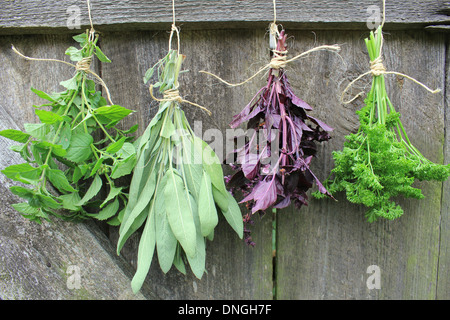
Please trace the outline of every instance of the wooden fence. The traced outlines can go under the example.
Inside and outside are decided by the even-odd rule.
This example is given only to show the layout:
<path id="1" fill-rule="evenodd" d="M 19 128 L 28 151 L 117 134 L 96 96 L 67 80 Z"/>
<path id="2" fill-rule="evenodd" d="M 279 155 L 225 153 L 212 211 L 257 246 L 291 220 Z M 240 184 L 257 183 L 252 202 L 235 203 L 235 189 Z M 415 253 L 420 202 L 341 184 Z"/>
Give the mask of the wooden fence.
<path id="1" fill-rule="evenodd" d="M 367 223 L 361 207 L 348 203 L 342 195 L 336 195 L 339 201 L 311 200 L 308 207 L 279 210 L 275 216 L 266 215 L 252 227 L 255 247 L 247 247 L 221 219 L 213 242 L 207 242 L 207 272 L 200 281 L 190 272 L 185 276 L 174 269 L 163 275 L 155 259 L 145 285 L 137 296 L 131 292 L 130 283 L 136 264 L 138 236 L 132 237 L 119 257 L 115 253 L 118 228 L 92 222 L 77 224 L 56 221 L 39 225 L 23 219 L 10 205 L 19 201 L 7 189 L 12 183 L 0 174 L 0 299 L 450 299 L 450 182 L 419 182 L 426 199 L 419 200 L 398 200 L 406 212 L 399 220 Z M 195 108 L 185 107 L 189 120 L 202 120 L 204 130 L 215 128 L 226 129 L 233 115 L 243 108 L 265 80 L 257 78 L 243 86 L 231 88 L 197 71 L 207 70 L 231 81 L 242 81 L 269 61 L 267 26 L 273 20 L 272 1 L 215 1 L 178 0 L 176 4 L 177 25 L 181 27 L 181 51 L 186 55 L 185 68 L 191 71 L 180 77 L 182 95 L 212 110 L 212 118 Z M 367 34 L 368 6 L 381 5 L 379 1 L 292 1 L 277 1 L 277 20 L 287 30 L 289 55 L 293 55 L 322 44 L 340 44 L 340 56 L 325 52 L 316 53 L 290 64 L 287 70 L 290 81 L 296 93 L 314 107 L 313 113 L 334 128 L 331 141 L 321 146 L 313 168 L 321 179 L 326 178 L 333 166 L 331 152 L 342 148 L 344 136 L 357 129 L 358 121 L 354 112 L 362 106 L 362 98 L 345 107 L 339 101 L 340 93 L 351 80 L 368 69 L 369 60 L 363 40 Z M 450 163 L 449 132 L 449 46 L 448 29 L 450 2 L 437 0 L 415 1 L 387 0 L 384 55 L 387 68 L 410 75 L 432 87 L 443 88 L 440 94 L 430 94 L 410 81 L 397 76 L 386 77 L 390 98 L 403 115 L 403 121 L 412 141 L 427 158 L 439 163 Z M 70 36 L 80 33 L 89 26 L 85 1 L 0 0 L 0 129 L 23 129 L 23 123 L 37 121 L 33 107 L 42 101 L 29 90 L 34 87 L 47 92 L 60 91 L 59 81 L 69 78 L 73 70 L 62 64 L 26 61 L 12 52 L 11 43 L 29 57 L 64 59 L 64 50 L 75 43 Z M 142 79 L 144 72 L 166 53 L 172 15 L 170 1 L 121 1 L 95 0 L 91 2 L 94 26 L 101 34 L 100 46 L 113 62 L 94 65 L 94 69 L 106 82 L 116 103 L 136 111 L 123 126 L 139 123 L 141 132 L 150 120 L 155 106 Z M 0 138 L 0 169 L 21 161 L 16 154 L 8 149 L 10 142 Z M 371 264 L 379 267 L 380 289 L 367 287 Z M 79 8 L 82 29 L 69 29 L 67 22 Z M 80 275 L 78 287 L 70 284 L 76 274 Z M 367 89 L 370 76 L 358 84 Z"/>

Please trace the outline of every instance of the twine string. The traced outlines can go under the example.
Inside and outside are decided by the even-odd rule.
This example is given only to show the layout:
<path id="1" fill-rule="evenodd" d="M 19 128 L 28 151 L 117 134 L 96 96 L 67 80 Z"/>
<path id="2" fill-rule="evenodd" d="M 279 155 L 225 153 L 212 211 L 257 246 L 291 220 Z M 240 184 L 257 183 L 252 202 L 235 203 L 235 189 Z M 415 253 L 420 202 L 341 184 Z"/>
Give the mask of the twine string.
<path id="1" fill-rule="evenodd" d="M 12 50 L 17 54 L 23 58 L 27 60 L 32 61 L 56 62 L 65 64 L 74 68 L 79 72 L 84 72 L 92 75 L 100 82 L 101 86 L 105 89 L 108 101 L 112 106 L 113 104 L 108 87 L 101 77 L 96 73 L 90 69 L 92 61 L 92 56 L 83 58 L 75 65 L 71 63 L 67 62 L 63 60 L 48 58 L 33 58 L 25 55 L 16 49 L 14 45 L 12 45 Z M 89 32 L 89 42 L 92 42 L 95 32 L 92 21 L 91 14 L 90 6 L 90 2 L 91 1 L 87 0 L 89 20 L 90 20 L 91 29 Z"/>
<path id="2" fill-rule="evenodd" d="M 174 33 L 176 34 L 177 38 L 177 51 L 180 52 L 180 42 L 179 29 L 176 25 L 175 6 L 175 0 L 172 0 L 172 20 L 171 31 L 169 39 L 169 51 L 173 50 L 171 48 L 172 40 Z"/>
<path id="3" fill-rule="evenodd" d="M 421 86 L 429 92 L 435 94 L 441 92 L 441 89 L 438 88 L 433 90 L 421 82 L 405 74 L 399 72 L 393 71 L 387 71 L 383 64 L 382 57 L 382 50 L 384 42 L 384 37 L 381 31 L 379 35 L 377 30 L 381 30 L 385 22 L 385 0 L 383 0 L 383 8 L 382 21 L 381 28 L 376 30 L 376 34 L 381 37 L 380 52 L 377 58 L 370 62 L 370 70 L 360 75 L 348 84 L 344 90 L 341 95 L 341 102 L 344 104 L 349 104 L 355 100 L 365 92 L 360 92 L 353 97 L 352 99 L 345 101 L 344 97 L 348 90 L 358 81 L 368 75 L 372 75 L 374 77 L 391 74 L 403 77 L 412 81 L 417 84 Z"/>
<path id="4" fill-rule="evenodd" d="M 161 102 L 165 102 L 172 101 L 180 103 L 186 103 L 192 105 L 201 109 L 208 113 L 211 116 L 212 113 L 206 108 L 200 105 L 184 99 L 180 96 L 178 88 L 174 88 L 166 90 L 163 93 L 163 97 L 164 98 L 160 99 L 154 96 L 153 91 L 153 85 L 150 85 L 149 90 L 151 97 L 156 101 Z"/>
<path id="5" fill-rule="evenodd" d="M 231 83 L 223 79 L 218 76 L 207 71 L 202 70 L 198 72 L 207 74 L 214 77 L 220 81 L 226 84 L 231 87 L 234 87 L 242 85 L 252 80 L 258 75 L 266 70 L 271 68 L 276 69 L 285 68 L 287 64 L 288 64 L 313 52 L 325 50 L 325 51 L 338 52 L 340 51 L 340 47 L 337 45 L 324 45 L 317 47 L 313 48 L 294 57 L 289 59 L 287 59 L 286 55 L 287 51 L 280 51 L 274 50 L 274 55 L 271 61 L 266 65 L 260 69 L 254 74 L 250 77 L 243 81 L 238 83 Z"/>

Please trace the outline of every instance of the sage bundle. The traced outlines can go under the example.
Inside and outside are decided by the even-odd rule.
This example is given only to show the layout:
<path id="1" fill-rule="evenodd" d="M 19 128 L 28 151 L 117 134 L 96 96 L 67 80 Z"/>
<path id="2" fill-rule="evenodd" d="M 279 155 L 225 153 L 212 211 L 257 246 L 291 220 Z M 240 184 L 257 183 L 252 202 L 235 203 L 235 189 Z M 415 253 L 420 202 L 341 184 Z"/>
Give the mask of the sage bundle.
<path id="1" fill-rule="evenodd" d="M 178 89 L 179 85 L 178 78 L 185 57 L 176 50 L 169 50 L 168 54 L 147 72 L 143 81 L 147 82 L 156 71 L 159 81 L 150 87 L 150 92 L 153 97 L 153 88 L 158 88 L 164 99 L 153 98 L 160 101 L 158 110 L 141 137 L 137 140 L 137 162 L 133 172 L 130 188 L 129 199 L 119 231 L 120 235 L 117 246 L 118 254 L 129 237 L 145 224 L 139 243 L 137 269 L 131 283 L 134 293 L 140 289 L 148 273 L 155 250 L 161 270 L 166 273 L 174 266 L 182 273 L 186 273 L 185 263 L 188 263 L 195 276 L 200 279 L 205 271 L 205 254 L 206 239 L 213 240 L 214 230 L 219 220 L 218 211 L 220 211 L 239 237 L 243 238 L 243 223 L 240 208 L 230 193 L 226 190 L 220 161 L 209 145 L 194 134 L 181 107 L 181 103 L 186 101 L 179 96 Z"/>
<path id="2" fill-rule="evenodd" d="M 0 131 L 0 135 L 19 143 L 11 147 L 13 151 L 18 152 L 25 162 L 12 165 L 1 171 L 5 176 L 22 184 L 10 187 L 11 192 L 27 201 L 11 205 L 26 218 L 39 223 L 53 216 L 66 220 L 76 221 L 93 217 L 117 226 L 120 222 L 120 217 L 127 202 L 127 186 L 120 186 L 117 179 L 131 173 L 135 160 L 135 149 L 132 143 L 133 137 L 127 136 L 137 130 L 137 125 L 124 131 L 116 125 L 133 111 L 111 103 L 108 90 L 108 101 L 102 96 L 101 91 L 97 90 L 95 81 L 88 78 L 91 73 L 106 87 L 100 77 L 89 69 L 94 55 L 102 62 L 111 62 L 98 46 L 98 37 L 92 29 L 72 38 L 79 44 L 81 48 L 69 47 L 65 52 L 76 65 L 56 59 L 37 59 L 24 56 L 13 47 L 14 51 L 28 60 L 61 62 L 76 68 L 74 77 L 59 83 L 66 89 L 61 92 L 49 94 L 34 88 L 31 89 L 35 94 L 48 102 L 39 106 L 33 106 L 41 123 L 25 123 L 23 131 L 11 129 Z M 105 193 L 100 193 L 102 187 Z"/>

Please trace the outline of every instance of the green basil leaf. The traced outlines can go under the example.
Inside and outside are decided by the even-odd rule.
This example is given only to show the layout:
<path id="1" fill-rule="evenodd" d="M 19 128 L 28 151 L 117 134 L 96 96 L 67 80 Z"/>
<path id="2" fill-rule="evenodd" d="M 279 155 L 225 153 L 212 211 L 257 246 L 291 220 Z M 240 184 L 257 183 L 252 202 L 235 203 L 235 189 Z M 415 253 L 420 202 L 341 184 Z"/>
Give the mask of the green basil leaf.
<path id="1" fill-rule="evenodd" d="M 115 153 L 120 150 L 123 146 L 127 138 L 128 137 L 122 137 L 117 141 L 111 144 L 107 147 L 106 152 L 113 153 Z"/>
<path id="2" fill-rule="evenodd" d="M 101 50 L 98 46 L 95 46 L 95 53 L 99 60 L 102 62 L 110 63 L 111 61 Z"/>
<path id="3" fill-rule="evenodd" d="M 70 146 L 67 150 L 67 155 L 66 153 L 65 158 L 74 162 L 77 163 L 84 161 L 90 158 L 92 154 L 92 151 L 90 146 L 93 142 L 93 138 L 90 134 L 84 133 L 79 133 L 71 137 Z"/>
<path id="4" fill-rule="evenodd" d="M 92 176 L 97 173 L 97 172 L 103 163 L 104 159 L 105 158 L 99 158 L 96 162 L 89 176 L 91 177 Z"/>
<path id="5" fill-rule="evenodd" d="M 78 206 L 82 206 L 98 194 L 101 189 L 103 183 L 102 180 L 98 174 L 97 174 L 94 178 L 90 186 L 83 197 L 77 204 Z"/>
<path id="6" fill-rule="evenodd" d="M 71 60 L 77 62 L 82 60 L 83 56 L 82 50 L 76 48 L 72 46 L 65 51 L 66 56 L 67 55 L 69 55 Z"/>
<path id="7" fill-rule="evenodd" d="M 65 173 L 60 170 L 56 169 L 47 169 L 46 171 L 46 175 L 53 186 L 55 186 L 59 191 L 63 192 L 65 191 L 70 192 L 74 192 L 78 191 L 74 189 L 70 184 L 66 177 Z"/>
<path id="8" fill-rule="evenodd" d="M 27 215 L 34 216 L 38 215 L 39 211 L 39 208 L 33 207 L 31 206 L 27 203 L 18 203 L 16 204 L 12 204 L 11 206 L 17 211 L 23 214 Z"/>
<path id="9" fill-rule="evenodd" d="M 106 117 L 110 120 L 112 121 L 116 121 L 121 120 L 127 116 L 131 113 L 132 113 L 132 110 L 127 109 L 118 105 L 112 105 L 110 106 L 105 106 L 94 109 L 95 114 L 97 115 L 101 115 Z"/>
<path id="10" fill-rule="evenodd" d="M 85 46 L 83 44 L 88 41 L 88 37 L 87 33 L 81 33 L 83 34 L 76 35 L 72 37 L 73 39 L 79 43 L 81 47 Z"/>
<path id="11" fill-rule="evenodd" d="M 32 136 L 40 140 L 45 140 L 45 137 L 48 133 L 48 126 L 44 123 L 37 124 L 33 123 L 25 123 L 24 126 L 26 132 Z"/>
<path id="12" fill-rule="evenodd" d="M 42 123 L 51 124 L 53 124 L 64 121 L 63 120 L 63 118 L 59 115 L 50 111 L 42 110 L 38 110 L 40 109 L 36 110 L 35 111 L 36 115 L 37 115 Z"/>
<path id="13" fill-rule="evenodd" d="M 111 178 L 116 179 L 123 176 L 127 175 L 131 173 L 135 167 L 136 161 L 136 157 L 137 156 L 133 155 L 132 156 L 126 159 L 117 161 L 116 165 L 112 168 Z"/>
<path id="14" fill-rule="evenodd" d="M 96 214 L 89 215 L 101 221 L 106 220 L 114 216 L 117 212 L 119 208 L 119 200 L 117 199 L 108 205 L 97 214 Z"/>
<path id="15" fill-rule="evenodd" d="M 21 131 L 12 129 L 8 129 L 0 131 L 0 136 L 2 136 L 11 140 L 22 143 L 26 143 L 28 140 L 30 136 L 30 134 L 25 133 Z"/>
<path id="16" fill-rule="evenodd" d="M 59 82 L 61 83 L 59 84 L 69 90 L 77 90 L 79 86 L 79 82 L 77 81 L 78 79 L 78 75 L 75 75 L 75 76 L 67 80 Z"/>
<path id="17" fill-rule="evenodd" d="M 76 192 L 72 192 L 74 193 L 69 193 L 64 195 L 60 195 L 58 198 L 62 203 L 63 208 L 73 211 L 79 211 L 81 207 L 77 204 L 79 203 L 81 199 L 78 193 Z"/>
<path id="18" fill-rule="evenodd" d="M 61 145 L 63 149 L 68 149 L 69 145 L 70 147 L 70 142 L 72 134 L 72 131 L 69 123 L 65 123 L 62 127 L 59 134 L 59 138 L 56 144 L 59 145 Z"/>
<path id="19" fill-rule="evenodd" d="M 54 98 L 48 94 L 42 91 L 36 89 L 32 87 L 31 90 L 33 92 L 41 98 L 52 102 L 56 102 Z"/>
<path id="20" fill-rule="evenodd" d="M 13 186 L 9 188 L 10 190 L 13 194 L 18 196 L 29 201 L 31 201 L 33 198 L 35 194 L 34 191 L 20 186 Z"/>
<path id="21" fill-rule="evenodd" d="M 104 201 L 100 206 L 100 208 L 103 208 L 104 205 L 106 205 L 106 203 L 115 198 L 121 192 L 123 188 L 121 187 L 111 187 L 109 192 L 108 195 Z"/>
<path id="22" fill-rule="evenodd" d="M 24 172 L 36 170 L 36 168 L 27 163 L 21 163 L 23 164 L 12 165 L 7 167 L 3 170 L 1 171 L 4 175 L 10 179 L 14 179 L 16 175 Z"/>

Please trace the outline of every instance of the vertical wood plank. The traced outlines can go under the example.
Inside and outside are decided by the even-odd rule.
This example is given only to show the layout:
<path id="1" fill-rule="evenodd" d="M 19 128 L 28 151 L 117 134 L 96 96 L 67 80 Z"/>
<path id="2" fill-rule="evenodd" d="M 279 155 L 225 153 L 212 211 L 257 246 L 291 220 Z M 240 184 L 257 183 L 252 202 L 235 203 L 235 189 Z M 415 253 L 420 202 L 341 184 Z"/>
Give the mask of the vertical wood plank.
<path id="1" fill-rule="evenodd" d="M 437 285 L 437 299 L 444 300 L 448 300 L 450 296 L 450 181 L 443 182 L 442 195 L 441 220 L 440 229 L 440 236 L 439 259 Z M 444 163 L 446 164 L 450 163 L 450 118 L 448 109 L 450 105 L 450 74 L 449 70 L 450 54 L 450 45 L 447 37 L 446 46 L 446 57 L 445 72 L 446 82 L 444 108 L 444 115 L 446 126 L 444 141 Z"/>
<path id="2" fill-rule="evenodd" d="M 181 30 L 181 52 L 187 56 L 183 68 L 190 71 L 180 75 L 180 94 L 185 98 L 206 107 L 214 114 L 210 117 L 199 109 L 189 105 L 183 105 L 188 119 L 195 130 L 194 121 L 202 124 L 197 129 L 204 134 L 210 129 L 219 129 L 219 136 L 204 137 L 206 142 L 211 143 L 218 139 L 224 141 L 231 116 L 239 112 L 251 98 L 257 84 L 253 84 L 234 89 L 228 87 L 197 71 L 207 70 L 231 81 L 237 81 L 249 75 L 252 70 L 256 71 L 260 64 L 251 65 L 263 56 L 262 41 L 264 37 L 263 32 L 218 30 L 214 31 L 186 31 Z M 215 232 L 214 241 L 207 243 L 207 252 L 206 273 L 201 280 L 195 278 L 189 269 L 186 277 L 173 268 L 166 274 L 161 273 L 156 257 L 154 258 L 147 281 L 159 297 L 166 299 L 272 299 L 271 220 L 267 219 L 260 223 L 253 237 L 259 244 L 254 248 L 248 247 L 241 241 L 222 218 Z M 157 101 L 152 101 L 148 91 L 149 84 L 144 85 L 142 79 L 146 70 L 154 64 L 167 53 L 169 32 L 147 33 L 139 32 L 130 34 L 104 34 L 102 42 L 102 50 L 113 60 L 111 64 L 103 66 L 102 74 L 110 89 L 115 102 L 137 111 L 126 125 L 131 125 L 138 120 L 141 127 L 139 133 L 143 132 L 158 105 Z M 135 265 L 140 234 L 136 234 L 124 248 L 122 254 Z M 117 229 L 112 229 L 109 237 L 114 242 L 118 240 Z M 172 47 L 176 47 L 175 40 Z"/>
<path id="3" fill-rule="evenodd" d="M 406 212 L 400 219 L 393 221 L 383 220 L 370 224 L 365 220 L 362 207 L 348 203 L 343 195 L 337 194 L 338 202 L 311 200 L 310 205 L 298 211 L 292 208 L 277 213 L 277 298 L 286 299 L 435 299 L 440 233 L 442 182 L 420 182 L 415 185 L 422 189 L 425 196 L 423 200 L 398 200 Z M 291 83 L 301 97 L 312 104 L 319 117 L 334 128 L 333 140 L 322 146 L 313 168 L 321 179 L 325 179 L 332 168 L 331 151 L 343 149 L 344 136 L 357 130 L 357 118 L 354 111 L 362 106 L 360 100 L 353 105 L 343 106 L 338 101 L 340 94 L 347 82 L 368 69 L 368 60 L 363 40 L 367 33 L 354 32 L 350 33 L 317 33 L 318 43 L 342 43 L 342 54 L 347 67 L 343 70 L 339 59 L 319 55 L 305 59 L 291 68 Z M 443 163 L 444 108 L 442 95 L 431 95 L 407 80 L 388 76 L 388 93 L 402 115 L 402 120 L 411 140 L 424 155 L 435 162 Z M 401 33 L 393 32 L 385 36 L 384 54 L 386 67 L 415 77 L 432 87 L 442 87 L 444 82 L 443 73 L 445 58 L 443 37 L 422 32 L 412 33 L 407 32 Z M 369 290 L 366 285 L 367 269 L 371 265 L 379 266 L 381 273 L 381 289 Z M 294 32 L 298 46 L 312 45 L 311 37 L 304 33 Z M 370 78 L 366 78 L 359 86 L 367 92 Z M 343 83 L 330 75 L 339 76 L 347 81 Z"/>
<path id="4" fill-rule="evenodd" d="M 6 300 L 30 300 L 127 299 L 143 299 L 151 297 L 146 290 L 135 296 L 129 287 L 131 267 L 125 260 L 113 254 L 113 249 L 105 235 L 93 224 L 62 222 L 55 218 L 50 223 L 44 222 L 40 225 L 23 218 L 11 205 L 23 201 L 12 194 L 8 188 L 16 184 L 0 173 L 0 298 Z M 11 49 L 11 42 L 26 55 L 33 57 L 64 59 L 64 50 L 74 42 L 69 36 L 53 36 L 0 37 L 0 77 L 2 84 L 0 91 L 0 130 L 11 129 L 23 130 L 24 123 L 36 123 L 38 119 L 35 115 L 33 105 L 41 105 L 44 101 L 31 91 L 31 87 L 50 93 L 64 90 L 58 82 L 70 78 L 74 71 L 65 65 L 53 62 L 29 62 L 16 55 Z M 8 148 L 15 142 L 0 137 L 0 171 L 10 165 L 24 162 L 20 156 Z M 79 274 L 79 283 L 70 282 L 75 272 Z"/>

